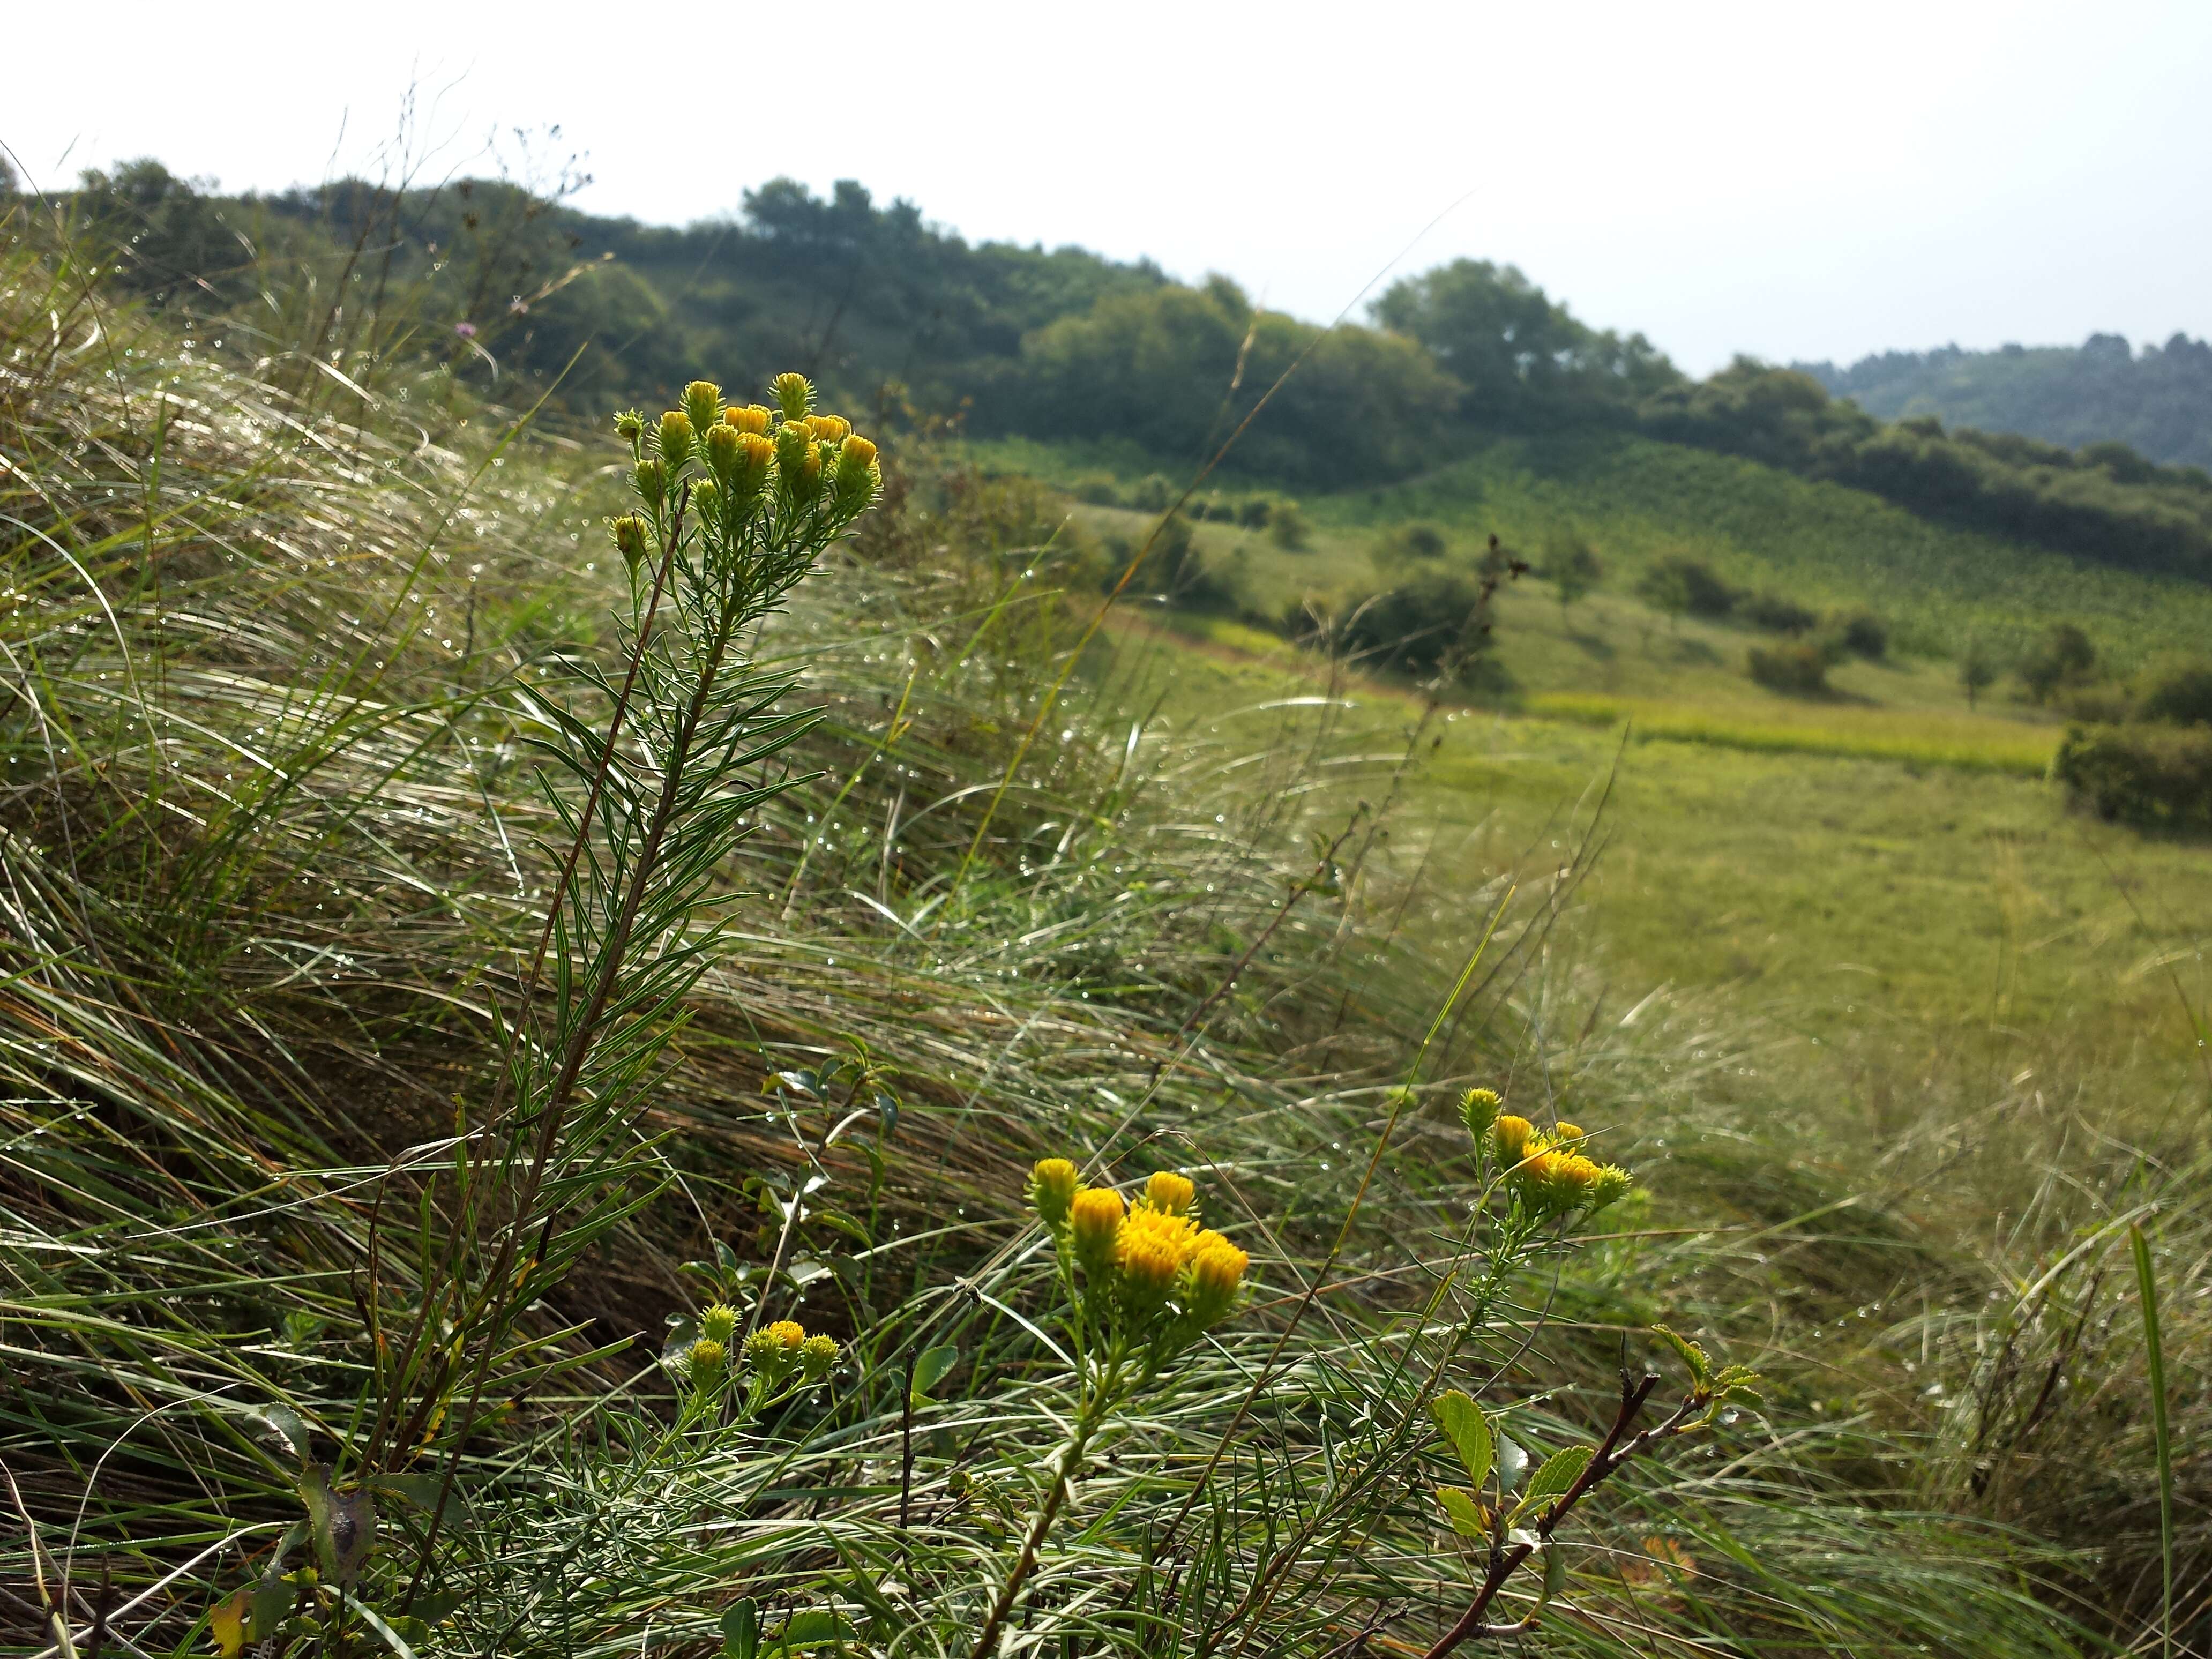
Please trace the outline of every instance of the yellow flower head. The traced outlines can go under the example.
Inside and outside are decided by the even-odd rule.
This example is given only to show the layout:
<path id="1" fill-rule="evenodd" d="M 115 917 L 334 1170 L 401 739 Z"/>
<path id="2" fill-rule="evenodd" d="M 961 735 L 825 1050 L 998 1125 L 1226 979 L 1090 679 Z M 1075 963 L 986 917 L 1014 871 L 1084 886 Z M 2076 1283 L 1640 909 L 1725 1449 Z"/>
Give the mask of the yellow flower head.
<path id="1" fill-rule="evenodd" d="M 1150 1317 L 1164 1305 L 1194 1251 L 1199 1230 L 1188 1218 L 1143 1204 L 1129 1212 L 1118 1233 L 1117 1249 L 1121 1295 L 1125 1311 L 1138 1322 Z"/>
<path id="2" fill-rule="evenodd" d="M 771 392 L 787 421 L 797 422 L 803 420 L 811 409 L 815 390 L 804 374 L 788 372 L 777 376 L 772 383 Z"/>
<path id="3" fill-rule="evenodd" d="M 633 475 L 635 486 L 640 495 L 648 501 L 656 504 L 661 501 L 665 487 L 666 470 L 659 459 L 649 455 L 636 462 Z"/>
<path id="4" fill-rule="evenodd" d="M 704 445 L 708 463 L 717 477 L 727 480 L 740 464 L 742 452 L 739 440 L 741 434 L 726 422 L 718 422 L 707 428 Z"/>
<path id="5" fill-rule="evenodd" d="M 775 459 L 775 447 L 769 438 L 759 434 L 745 432 L 739 434 L 740 459 L 742 467 L 741 480 L 746 488 L 757 490 L 764 481 Z"/>
<path id="6" fill-rule="evenodd" d="M 866 473 L 875 463 L 878 453 L 877 447 L 872 441 L 858 436 L 848 436 L 840 447 L 839 473 L 841 477 Z"/>
<path id="7" fill-rule="evenodd" d="M 1501 1106 L 1500 1097 L 1493 1090 L 1478 1087 L 1468 1089 L 1461 1098 L 1458 1109 L 1463 1122 L 1471 1136 L 1480 1142 L 1497 1120 Z"/>
<path id="8" fill-rule="evenodd" d="M 1571 1147 L 1577 1145 L 1586 1138 L 1586 1132 L 1578 1126 L 1571 1122 L 1560 1121 L 1555 1125 L 1553 1137 L 1557 1144 Z"/>
<path id="9" fill-rule="evenodd" d="M 694 1381 L 702 1384 L 711 1383 L 721 1376 L 726 1362 L 727 1352 L 725 1343 L 703 1336 L 691 1345 L 689 1353 L 690 1376 Z"/>
<path id="10" fill-rule="evenodd" d="M 741 434 L 758 435 L 768 434 L 772 422 L 772 411 L 763 405 L 753 404 L 741 407 L 733 405 L 724 410 L 722 418 L 731 427 Z"/>
<path id="11" fill-rule="evenodd" d="M 738 1322 L 737 1311 L 726 1304 L 718 1303 L 708 1307 L 700 1315 L 699 1328 L 701 1337 L 726 1345 L 733 1337 Z"/>
<path id="12" fill-rule="evenodd" d="M 841 1352 L 839 1343 L 823 1334 L 806 1337 L 799 1348 L 803 1373 L 809 1382 L 817 1382 L 826 1377 L 837 1361 Z"/>
<path id="13" fill-rule="evenodd" d="M 1149 1178 L 1141 1203 L 1150 1208 L 1171 1216 L 1184 1216 L 1189 1212 L 1195 1194 L 1194 1183 L 1187 1176 L 1176 1172 L 1162 1170 L 1153 1173 Z"/>
<path id="14" fill-rule="evenodd" d="M 1499 1164 L 1509 1170 L 1520 1164 L 1528 1155 L 1534 1135 L 1534 1126 L 1525 1118 L 1512 1115 L 1502 1115 L 1496 1118 L 1491 1127 L 1492 1153 Z"/>
<path id="15" fill-rule="evenodd" d="M 794 1352 L 800 1349 L 807 1339 L 804 1328 L 797 1321 L 783 1320 L 770 1324 L 766 1329 L 785 1352 Z"/>
<path id="16" fill-rule="evenodd" d="M 715 384 L 702 380 L 688 383 L 681 398 L 683 410 L 695 431 L 705 433 L 719 420 L 722 406 L 720 388 Z"/>
<path id="17" fill-rule="evenodd" d="M 1048 1227 L 1056 1229 L 1067 1220 L 1070 1206 L 1079 1188 L 1079 1176 L 1075 1164 L 1068 1159 L 1055 1158 L 1038 1161 L 1031 1169 L 1029 1199 Z"/>
<path id="18" fill-rule="evenodd" d="M 851 434 L 851 422 L 841 416 L 831 415 L 814 415 L 805 417 L 804 423 L 811 436 L 818 441 L 841 442 Z"/>
<path id="19" fill-rule="evenodd" d="M 1068 1221 L 1072 1245 L 1076 1259 L 1093 1284 L 1103 1281 L 1115 1263 L 1117 1237 L 1123 1224 L 1124 1203 L 1119 1192 L 1110 1188 L 1085 1188 L 1076 1192 L 1071 1200 Z"/>
<path id="20" fill-rule="evenodd" d="M 720 489 L 714 477 L 700 478 L 693 487 L 690 505 L 701 519 L 710 521 L 717 516 L 721 497 Z"/>
<path id="21" fill-rule="evenodd" d="M 671 469 L 679 466 L 690 454 L 694 434 L 692 422 L 681 410 L 669 410 L 660 417 L 658 431 L 659 453 L 664 463 Z"/>
<path id="22" fill-rule="evenodd" d="M 1242 1285 L 1243 1275 L 1249 1265 L 1249 1255 L 1216 1231 L 1201 1232 L 1195 1243 L 1190 1267 L 1189 1313 L 1201 1329 L 1215 1324 L 1231 1307 Z"/>

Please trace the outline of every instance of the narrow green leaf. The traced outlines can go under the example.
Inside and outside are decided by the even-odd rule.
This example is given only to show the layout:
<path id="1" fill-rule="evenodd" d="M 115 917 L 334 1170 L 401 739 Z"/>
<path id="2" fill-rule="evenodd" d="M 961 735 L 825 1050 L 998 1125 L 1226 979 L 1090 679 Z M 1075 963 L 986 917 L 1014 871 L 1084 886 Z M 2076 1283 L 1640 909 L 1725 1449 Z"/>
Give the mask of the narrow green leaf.
<path id="1" fill-rule="evenodd" d="M 2161 1332 L 2153 1260 L 2148 1241 L 2139 1224 L 2130 1224 L 2131 1252 L 2137 1280 L 2146 1344 L 2148 1378 L 2151 1397 L 2154 1453 L 2159 1475 L 2159 1506 L 2162 1574 L 2162 1646 L 2168 1656 L 2174 1650 L 2175 1538 L 2173 1509 L 2173 1472 Z"/>
<path id="2" fill-rule="evenodd" d="M 1471 1484 L 1479 1490 L 1491 1473 L 1495 1454 L 1494 1437 L 1480 1407 L 1465 1393 L 1454 1389 L 1439 1395 L 1431 1401 L 1431 1413 L 1468 1474 Z"/>
<path id="3" fill-rule="evenodd" d="M 1484 1523 L 1484 1510 L 1474 1493 L 1457 1487 L 1440 1487 L 1436 1489 L 1437 1498 L 1455 1532 L 1464 1538 L 1480 1539 L 1487 1536 L 1487 1529 Z"/>

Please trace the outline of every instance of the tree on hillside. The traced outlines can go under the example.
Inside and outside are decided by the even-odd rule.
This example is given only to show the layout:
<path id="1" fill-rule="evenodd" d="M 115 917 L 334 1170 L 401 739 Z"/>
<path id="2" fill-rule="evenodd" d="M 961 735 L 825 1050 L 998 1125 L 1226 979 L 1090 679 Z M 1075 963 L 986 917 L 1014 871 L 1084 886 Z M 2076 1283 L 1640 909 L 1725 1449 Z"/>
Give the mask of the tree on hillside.
<path id="1" fill-rule="evenodd" d="M 2021 659 L 2017 671 L 2024 685 L 2037 702 L 2045 702 L 2058 690 L 2084 684 L 2096 675 L 2097 656 L 2094 645 L 2081 628 L 2069 622 L 2051 625 L 2042 640 Z"/>
<path id="2" fill-rule="evenodd" d="M 1978 638 L 1969 638 L 1960 659 L 1959 673 L 1960 682 L 1968 697 L 1970 710 L 1977 706 L 1979 694 L 1996 681 L 1998 671 L 1995 658 L 1987 647 Z"/>
<path id="3" fill-rule="evenodd" d="M 1547 541 L 1542 574 L 1554 586 L 1565 623 L 1571 606 L 1587 595 L 1602 578 L 1602 565 L 1587 541 L 1573 532 L 1557 532 Z"/>
<path id="4" fill-rule="evenodd" d="M 1468 418 L 1490 424 L 1551 423 L 1608 405 L 1628 405 L 1681 379 L 1668 361 L 1639 333 L 1626 337 L 1595 330 L 1575 319 L 1515 266 L 1462 259 L 1394 284 L 1370 309 L 1382 325 L 1420 342 L 1466 389 L 1461 409 Z"/>

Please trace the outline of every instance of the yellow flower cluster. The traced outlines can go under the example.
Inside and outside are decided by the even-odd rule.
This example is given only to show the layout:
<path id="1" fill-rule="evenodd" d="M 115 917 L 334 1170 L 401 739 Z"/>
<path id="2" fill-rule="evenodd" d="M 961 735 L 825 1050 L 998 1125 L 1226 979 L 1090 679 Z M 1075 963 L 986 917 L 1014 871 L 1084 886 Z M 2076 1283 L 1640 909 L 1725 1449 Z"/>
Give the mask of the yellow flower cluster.
<path id="1" fill-rule="evenodd" d="M 617 416 L 617 431 L 632 447 L 635 488 L 655 512 L 667 504 L 687 464 L 696 461 L 707 471 L 692 483 L 690 503 L 701 520 L 734 530 L 750 521 L 763 501 L 771 499 L 786 515 L 825 511 L 834 524 L 848 520 L 872 503 L 882 482 L 876 445 L 852 431 L 851 423 L 842 416 L 811 412 L 815 390 L 802 374 L 779 375 L 771 387 L 777 406 L 724 404 L 720 386 L 702 380 L 688 384 L 675 408 L 651 424 L 634 410 Z M 649 523 L 641 514 L 616 520 L 612 531 L 619 553 L 634 572 L 647 555 Z"/>
<path id="2" fill-rule="evenodd" d="M 1048 1158 L 1032 1168 L 1029 1196 L 1067 1261 L 1083 1274 L 1086 1305 L 1094 1317 L 1115 1323 L 1131 1337 L 1178 1332 L 1186 1340 L 1217 1322 L 1230 1310 L 1243 1283 L 1249 1256 L 1220 1233 L 1202 1228 L 1193 1213 L 1196 1188 L 1188 1176 L 1170 1170 L 1154 1173 L 1133 1206 L 1113 1188 L 1084 1186 L 1072 1161 Z M 1171 1307 L 1176 1310 L 1174 1322 L 1163 1319 Z"/>
<path id="3" fill-rule="evenodd" d="M 826 1377 L 841 1354 L 840 1345 L 827 1334 L 809 1335 L 798 1322 L 783 1319 L 753 1332 L 743 1343 L 742 1356 L 756 1380 L 766 1389 L 779 1388 L 795 1374 L 810 1385 Z M 690 1372 L 696 1387 L 710 1388 L 720 1382 L 727 1366 L 730 1344 L 734 1337 L 738 1316 L 734 1309 L 716 1303 L 700 1315 L 698 1336 L 689 1350 Z"/>
<path id="4" fill-rule="evenodd" d="M 1588 1139 L 1584 1131 L 1574 1124 L 1561 1121 L 1548 1135 L 1522 1116 L 1500 1113 L 1488 1126 L 1489 1151 L 1504 1171 L 1509 1187 L 1529 1212 L 1548 1218 L 1582 1210 L 1595 1212 L 1623 1196 L 1632 1182 L 1630 1172 L 1618 1165 L 1596 1162 L 1580 1150 Z"/>

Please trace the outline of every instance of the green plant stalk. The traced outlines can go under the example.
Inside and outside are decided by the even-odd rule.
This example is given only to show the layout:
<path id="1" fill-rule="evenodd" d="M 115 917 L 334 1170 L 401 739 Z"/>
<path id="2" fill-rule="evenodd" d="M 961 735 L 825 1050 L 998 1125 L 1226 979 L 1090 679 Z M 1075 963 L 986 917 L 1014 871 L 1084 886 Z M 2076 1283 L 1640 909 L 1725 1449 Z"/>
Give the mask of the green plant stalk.
<path id="1" fill-rule="evenodd" d="M 1023 1584 L 1036 1567 L 1040 1551 L 1069 1494 L 1090 1441 L 1121 1394 L 1126 1356 L 1118 1341 L 1104 1361 L 1055 1462 L 1052 1481 L 972 1650 L 971 1659 L 989 1659 Z"/>
<path id="2" fill-rule="evenodd" d="M 2139 1223 L 2130 1224 L 2130 1245 L 2138 1285 L 2144 1330 L 2158 1474 L 2162 1578 L 2162 1650 L 2170 1656 L 2173 1651 L 2175 1551 L 2172 1460 L 2161 1337 L 2154 1266 L 2146 1237 Z"/>

